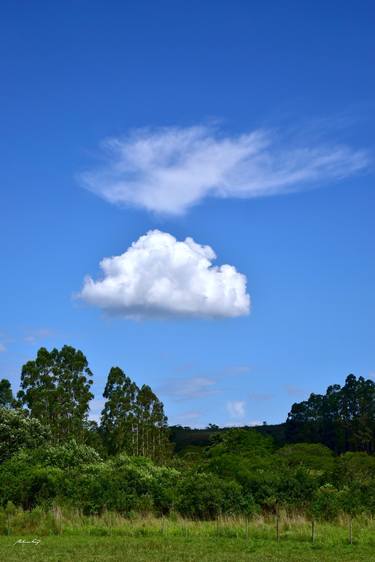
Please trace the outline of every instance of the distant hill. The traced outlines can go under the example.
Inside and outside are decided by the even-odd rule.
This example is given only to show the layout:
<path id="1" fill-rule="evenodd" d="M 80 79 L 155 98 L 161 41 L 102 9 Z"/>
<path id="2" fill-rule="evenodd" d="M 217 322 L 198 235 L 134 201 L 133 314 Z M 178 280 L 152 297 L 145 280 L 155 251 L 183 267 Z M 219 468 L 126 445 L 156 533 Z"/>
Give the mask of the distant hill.
<path id="1" fill-rule="evenodd" d="M 210 445 L 217 434 L 227 431 L 230 428 L 221 428 L 217 426 L 211 426 L 207 428 L 197 429 L 177 425 L 170 427 L 170 441 L 174 444 L 176 453 L 181 452 L 191 447 L 206 447 Z M 255 427 L 247 426 L 243 426 L 241 429 L 255 430 L 265 435 L 271 436 L 274 440 L 276 446 L 280 447 L 285 444 L 285 429 L 286 423 L 281 424 L 256 426 Z"/>

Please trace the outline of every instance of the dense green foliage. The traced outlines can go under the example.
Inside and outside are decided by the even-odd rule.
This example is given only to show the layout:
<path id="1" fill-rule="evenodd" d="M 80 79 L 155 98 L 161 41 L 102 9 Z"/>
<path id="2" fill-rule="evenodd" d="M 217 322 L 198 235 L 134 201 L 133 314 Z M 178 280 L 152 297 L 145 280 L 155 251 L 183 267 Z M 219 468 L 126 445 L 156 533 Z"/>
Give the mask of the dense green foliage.
<path id="1" fill-rule="evenodd" d="M 90 388 L 92 384 L 91 375 L 87 360 L 83 353 L 69 346 L 65 346 L 60 350 L 54 349 L 50 352 L 44 348 L 40 349 L 35 360 L 27 362 L 22 368 L 21 381 L 21 389 L 18 394 L 18 398 L 21 404 L 27 408 L 32 417 L 38 418 L 41 423 L 50 427 L 54 438 L 58 441 L 63 441 L 72 437 L 81 437 L 88 414 L 90 401 L 93 397 Z"/>
<path id="2" fill-rule="evenodd" d="M 351 374 L 347 378 L 343 387 L 336 385 L 330 385 L 324 395 L 311 394 L 308 400 L 293 405 L 286 424 L 286 439 L 290 442 L 301 442 L 305 441 L 325 444 L 337 453 L 341 453 L 349 450 L 364 451 L 371 453 L 375 452 L 375 382 L 369 379 L 367 380 L 362 377 L 357 378 Z"/>
<path id="3" fill-rule="evenodd" d="M 5 461 L 21 449 L 25 448 L 30 450 L 40 446 L 47 442 L 52 438 L 48 427 L 43 426 L 38 419 L 29 417 L 25 412 L 18 410 L 13 410 L 5 408 L 0 408 L 0 462 Z"/>
<path id="4" fill-rule="evenodd" d="M 109 510 L 128 516 L 136 512 L 162 514 L 178 512 L 183 516 L 202 519 L 211 519 L 223 514 L 253 514 L 261 512 L 274 512 L 281 507 L 291 512 L 307 513 L 318 519 L 331 519 L 343 512 L 353 514 L 362 513 L 375 514 L 375 481 L 374 458 L 366 453 L 348 453 L 336 458 L 321 444 L 290 445 L 278 450 L 273 450 L 270 441 L 254 431 L 234 429 L 226 433 L 224 440 L 214 443 L 194 466 L 185 465 L 183 459 L 169 462 L 168 466 L 158 465 L 146 457 L 128 456 L 124 452 L 103 460 L 92 447 L 72 441 L 62 445 L 49 445 L 33 449 L 21 449 L 0 465 L 0 505 L 5 506 L 9 502 L 27 509 L 40 505 L 51 506 L 55 504 L 66 505 L 80 509 L 87 514 L 99 514 Z M 324 460 L 319 467 L 319 456 Z"/>
<path id="5" fill-rule="evenodd" d="M 4 408 L 8 408 L 12 407 L 14 400 L 10 382 L 6 379 L 2 379 L 1 381 L 0 379 L 0 407 Z"/>
<path id="6" fill-rule="evenodd" d="M 148 385 L 138 386 L 118 367 L 111 367 L 103 394 L 105 401 L 99 425 L 88 418 L 92 374 L 83 353 L 65 345 L 61 350 L 40 349 L 35 360 L 24 364 L 21 376 L 21 389 L 15 402 L 8 380 L 0 380 L 0 509 L 11 506 L 28 510 L 40 507 L 52 508 L 57 505 L 79 510 L 87 515 L 104 514 L 109 511 L 128 517 L 138 513 L 161 515 L 176 514 L 194 519 L 209 520 L 223 515 L 248 517 L 257 514 L 300 513 L 315 520 L 330 520 L 345 512 L 351 518 L 363 514 L 375 515 L 375 459 L 373 455 L 375 398 L 374 383 L 349 375 L 343 388 L 337 385 L 329 387 L 325 396 L 311 395 L 308 401 L 293 405 L 284 430 L 274 440 L 273 429 L 264 428 L 221 429 L 212 425 L 197 433 L 198 438 L 191 442 L 181 440 L 173 455 L 163 405 Z M 174 427 L 171 432 L 172 440 L 188 434 L 190 429 Z"/>
<path id="7" fill-rule="evenodd" d="M 120 368 L 116 367 L 110 370 L 103 396 L 106 400 L 101 419 L 101 432 L 108 453 L 113 455 L 123 451 L 131 455 L 141 455 L 157 460 L 163 460 L 168 453 L 169 445 L 167 430 L 167 419 L 164 413 L 163 405 L 148 385 L 143 385 L 140 389 Z"/>

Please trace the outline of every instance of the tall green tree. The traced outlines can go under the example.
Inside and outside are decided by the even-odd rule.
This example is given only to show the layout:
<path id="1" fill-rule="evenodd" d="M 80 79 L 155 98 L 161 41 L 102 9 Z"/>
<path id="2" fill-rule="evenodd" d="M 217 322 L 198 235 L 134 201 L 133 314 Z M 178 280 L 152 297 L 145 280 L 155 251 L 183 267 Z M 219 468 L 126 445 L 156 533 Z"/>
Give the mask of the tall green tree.
<path id="1" fill-rule="evenodd" d="M 65 346 L 60 350 L 55 348 L 49 351 L 45 348 L 39 348 L 36 359 L 28 362 L 22 367 L 21 382 L 21 390 L 17 393 L 20 404 L 26 407 L 32 417 L 38 418 L 43 425 L 48 425 L 51 429 L 54 440 L 63 441 L 69 438 L 80 440 L 84 438 L 89 408 L 89 403 L 93 396 L 90 390 L 92 383 L 92 374 L 85 356 L 81 351 L 69 346 Z"/>
<path id="2" fill-rule="evenodd" d="M 167 427 L 167 417 L 165 416 L 163 404 L 157 397 L 148 385 L 143 385 L 137 394 L 136 405 L 137 428 L 138 446 L 138 454 L 149 457 L 153 459 L 161 461 L 168 455 L 169 443 Z"/>
<path id="3" fill-rule="evenodd" d="M 3 379 L 1 380 L 0 381 L 0 407 L 7 408 L 11 408 L 14 404 L 14 399 L 11 384 L 8 379 Z"/>
<path id="4" fill-rule="evenodd" d="M 358 451 L 375 452 L 375 382 L 369 379 L 367 380 L 362 377 L 357 378 L 351 373 L 346 379 L 344 386 L 332 385 L 328 387 L 325 395 L 311 394 L 308 400 L 300 403 L 293 404 L 286 423 L 286 436 L 288 442 L 321 442 L 339 453 L 351 450 Z"/>
<path id="5" fill-rule="evenodd" d="M 104 408 L 101 414 L 101 431 L 107 450 L 109 454 L 115 454 L 124 451 L 134 454 L 136 446 L 136 428 L 135 399 L 138 389 L 135 383 L 118 367 L 111 367 L 103 395 L 106 400 Z"/>
<path id="6" fill-rule="evenodd" d="M 149 386 L 144 385 L 140 388 L 118 367 L 112 367 L 109 373 L 103 396 L 106 400 L 101 416 L 101 424 L 100 429 L 108 454 L 116 454 L 123 451 L 131 455 L 148 457 L 158 461 L 165 459 L 169 451 L 169 443 L 167 421 L 162 403 Z"/>

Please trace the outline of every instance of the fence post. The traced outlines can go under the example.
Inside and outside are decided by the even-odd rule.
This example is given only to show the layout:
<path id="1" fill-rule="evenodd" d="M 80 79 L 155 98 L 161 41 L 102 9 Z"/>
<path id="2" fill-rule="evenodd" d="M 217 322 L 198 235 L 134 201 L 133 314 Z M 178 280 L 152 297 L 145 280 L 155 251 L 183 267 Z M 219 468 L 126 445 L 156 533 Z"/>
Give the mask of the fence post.
<path id="1" fill-rule="evenodd" d="M 249 537 L 249 519 L 247 515 L 246 517 L 246 538 L 248 541 Z"/>
<path id="2" fill-rule="evenodd" d="M 353 542 L 352 527 L 352 516 L 350 516 L 349 525 L 349 542 L 352 546 Z"/>
<path id="3" fill-rule="evenodd" d="M 277 505 L 276 510 L 276 534 L 277 542 L 279 542 L 280 538 L 279 520 L 279 510 Z"/>
<path id="4" fill-rule="evenodd" d="M 313 544 L 315 541 L 315 520 L 313 519 L 312 518 L 311 534 L 311 540 Z"/>

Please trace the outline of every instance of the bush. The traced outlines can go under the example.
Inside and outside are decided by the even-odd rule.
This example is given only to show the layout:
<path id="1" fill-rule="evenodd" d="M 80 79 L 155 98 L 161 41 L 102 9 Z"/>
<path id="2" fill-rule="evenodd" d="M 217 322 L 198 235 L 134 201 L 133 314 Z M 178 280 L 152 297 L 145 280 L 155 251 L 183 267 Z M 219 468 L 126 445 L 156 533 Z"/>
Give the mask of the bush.
<path id="1" fill-rule="evenodd" d="M 29 417 L 24 411 L 8 409 L 0 407 L 0 463 L 8 459 L 21 449 L 34 449 L 48 442 L 50 438 L 50 430 L 41 424 L 37 419 Z"/>
<path id="2" fill-rule="evenodd" d="M 52 445 L 40 448 L 31 453 L 30 454 L 30 461 L 45 466 L 51 466 L 63 469 L 74 468 L 87 464 L 92 464 L 100 462 L 102 460 L 98 452 L 91 447 L 84 444 L 79 444 L 74 439 L 61 445 Z"/>
<path id="3" fill-rule="evenodd" d="M 10 501 L 19 506 L 21 506 L 25 509 L 30 509 L 41 503 L 50 503 L 61 494 L 63 486 L 64 474 L 64 470 L 54 467 L 44 467 L 40 465 L 34 465 L 29 462 L 30 458 L 26 452 L 22 451 L 0 466 L 0 504 L 4 506 Z"/>
<path id="4" fill-rule="evenodd" d="M 298 443 L 286 445 L 277 451 L 277 456 L 284 460 L 287 465 L 292 467 L 303 466 L 311 470 L 322 472 L 329 472 L 333 470 L 334 466 L 334 458 L 333 453 L 329 448 L 324 445 L 316 443 Z"/>
<path id="5" fill-rule="evenodd" d="M 73 505 L 83 510 L 85 514 L 93 514 L 100 513 L 106 510 L 116 511 L 125 515 L 129 515 L 133 512 L 146 512 L 167 513 L 174 507 L 176 492 L 176 485 L 180 473 L 174 469 L 155 465 L 151 460 L 140 457 L 130 457 L 123 454 L 105 462 L 84 466 L 77 470 L 72 470 L 67 474 L 65 495 Z"/>
<path id="6" fill-rule="evenodd" d="M 228 514 L 232 514 L 239 513 L 245 509 L 246 505 L 242 495 L 242 489 L 240 485 L 233 481 L 223 480 L 214 475 L 203 473 L 191 473 L 182 479 L 178 487 L 178 493 L 177 508 L 181 515 L 185 517 L 208 519 L 212 519 L 223 513 Z"/>
<path id="7" fill-rule="evenodd" d="M 25 509 L 29 509 L 41 503 L 50 503 L 58 497 L 66 497 L 68 480 L 67 469 L 74 469 L 78 473 L 89 461 L 98 463 L 101 459 L 96 451 L 84 445 L 79 445 L 74 441 L 64 445 L 56 446 L 48 446 L 33 450 L 21 450 L 0 466 L 0 504 L 5 505 L 7 501 L 11 501 Z"/>
<path id="8" fill-rule="evenodd" d="M 311 504 L 311 513 L 314 518 L 322 520 L 332 520 L 338 517 L 341 510 L 340 494 L 336 488 L 329 484 L 320 487 L 315 494 Z"/>

